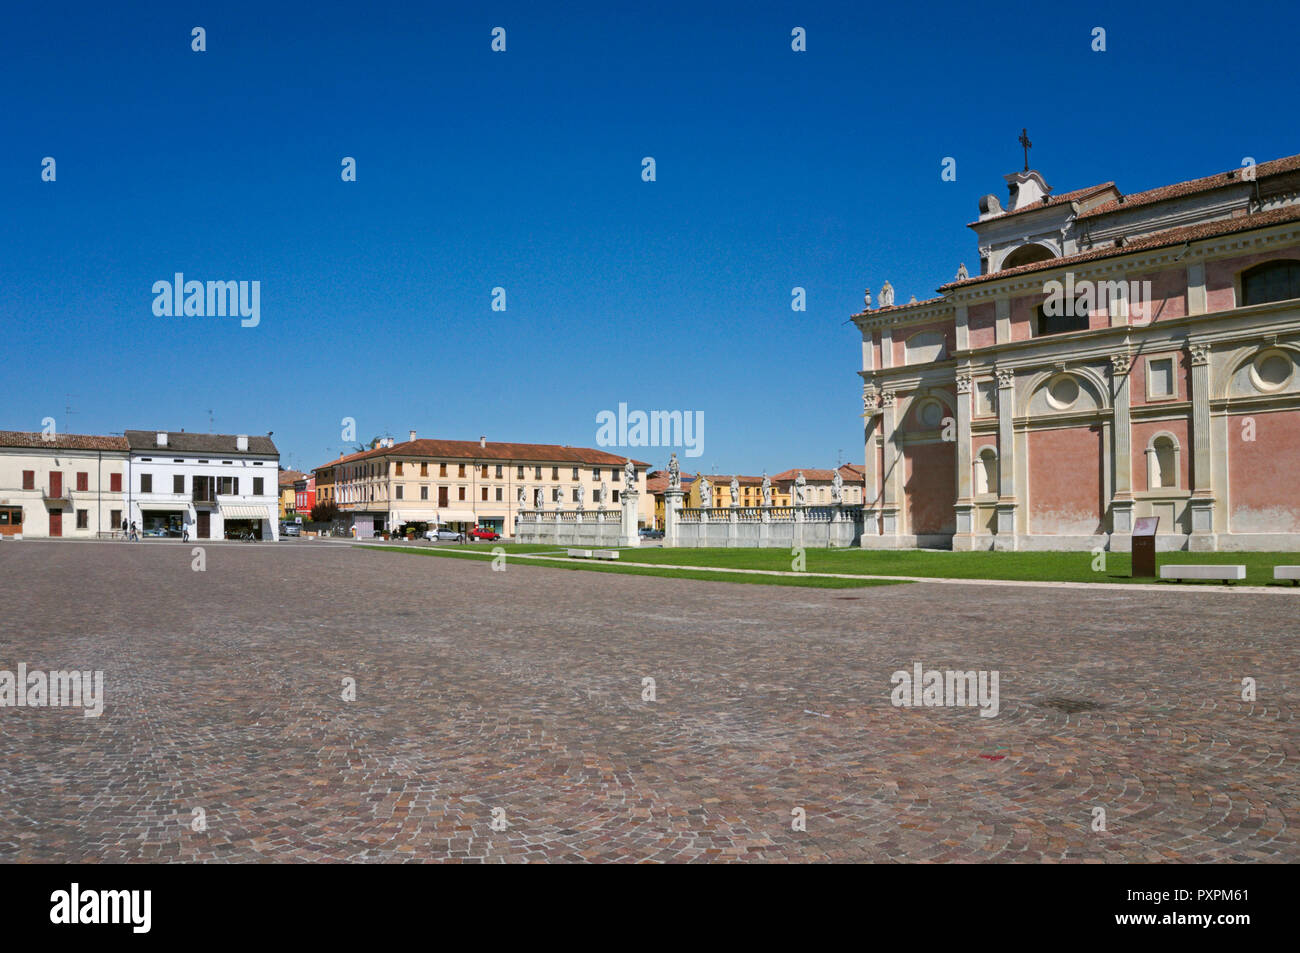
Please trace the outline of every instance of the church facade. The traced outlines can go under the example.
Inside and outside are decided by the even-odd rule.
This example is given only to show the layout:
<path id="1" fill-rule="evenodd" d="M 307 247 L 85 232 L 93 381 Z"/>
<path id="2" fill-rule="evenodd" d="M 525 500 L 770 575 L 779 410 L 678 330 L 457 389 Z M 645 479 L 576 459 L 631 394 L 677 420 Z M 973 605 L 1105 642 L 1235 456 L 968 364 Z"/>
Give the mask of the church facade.
<path id="1" fill-rule="evenodd" d="M 1112 181 L 1058 195 L 1030 168 L 1007 176 L 1009 204 L 985 195 L 973 228 L 979 247 L 978 275 L 962 268 L 933 298 L 896 305 L 888 282 L 853 320 L 861 333 L 866 503 L 863 546 L 1025 550 L 1130 549 L 1135 519 L 1158 516 L 1157 547 L 1163 550 L 1300 550 L 1300 156 L 1291 156 L 1126 196 Z"/>

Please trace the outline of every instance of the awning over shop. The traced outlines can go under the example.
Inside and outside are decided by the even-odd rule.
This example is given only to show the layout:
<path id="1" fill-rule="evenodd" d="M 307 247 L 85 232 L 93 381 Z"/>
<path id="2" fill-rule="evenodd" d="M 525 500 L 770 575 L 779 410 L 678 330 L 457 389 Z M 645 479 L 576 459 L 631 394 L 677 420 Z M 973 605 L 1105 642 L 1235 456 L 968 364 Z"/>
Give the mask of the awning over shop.
<path id="1" fill-rule="evenodd" d="M 184 504 L 167 504 L 141 503 L 138 508 L 142 511 L 183 512 L 187 509 Z"/>
<path id="2" fill-rule="evenodd" d="M 438 515 L 440 523 L 459 522 L 475 522 L 476 518 L 475 513 L 471 510 L 438 509 Z"/>
<path id="3" fill-rule="evenodd" d="M 404 509 L 400 511 L 395 510 L 390 512 L 390 518 L 394 524 L 406 522 L 435 522 L 437 517 L 436 510 L 414 510 Z"/>
<path id="4" fill-rule="evenodd" d="M 270 519 L 268 506 L 232 505 L 230 506 L 221 506 L 219 511 L 223 519 Z"/>

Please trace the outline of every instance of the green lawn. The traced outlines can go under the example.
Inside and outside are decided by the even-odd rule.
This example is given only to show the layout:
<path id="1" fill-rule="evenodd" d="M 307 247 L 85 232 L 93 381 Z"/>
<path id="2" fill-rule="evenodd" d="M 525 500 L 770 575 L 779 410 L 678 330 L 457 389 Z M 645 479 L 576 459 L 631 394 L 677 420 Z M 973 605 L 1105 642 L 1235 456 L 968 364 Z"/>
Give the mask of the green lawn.
<path id="1" fill-rule="evenodd" d="M 1104 553 L 1104 570 L 1094 571 L 1095 557 L 1089 552 L 951 552 L 910 550 L 882 551 L 855 549 L 809 549 L 805 551 L 807 573 L 821 572 L 951 578 L 1123 583 L 1156 581 L 1150 578 L 1132 579 L 1129 553 Z M 621 550 L 620 560 L 669 567 L 701 566 L 786 571 L 793 569 L 790 551 L 779 549 L 707 549 L 647 547 Z M 1247 565 L 1247 585 L 1273 585 L 1272 569 L 1275 565 L 1300 563 L 1300 553 L 1157 553 L 1157 565 L 1168 563 L 1234 563 Z M 512 544 L 503 546 L 507 553 L 563 552 L 563 547 Z M 458 550 L 429 548 L 416 551 L 442 554 L 473 553 L 488 555 L 491 548 L 484 544 L 481 549 Z M 705 577 L 774 583 L 777 577 L 762 577 L 758 580 L 727 574 Z M 613 565 L 590 566 L 599 571 L 612 571 Z M 635 571 L 627 567 L 616 571 Z"/>
<path id="2" fill-rule="evenodd" d="M 540 559 L 510 561 L 512 566 L 540 566 L 578 571 L 616 573 L 748 584 L 775 585 L 798 587 L 843 589 L 873 586 L 906 584 L 907 580 L 848 579 L 830 578 L 822 576 L 776 576 L 721 573 L 670 567 L 650 568 L 595 561 L 580 563 Z M 489 561 L 493 558 L 490 547 L 467 548 L 361 545 L 362 549 L 393 551 L 415 555 Z M 504 547 L 509 551 L 518 552 L 555 551 L 555 547 L 518 545 Z M 621 558 L 625 558 L 633 551 L 625 551 Z"/>

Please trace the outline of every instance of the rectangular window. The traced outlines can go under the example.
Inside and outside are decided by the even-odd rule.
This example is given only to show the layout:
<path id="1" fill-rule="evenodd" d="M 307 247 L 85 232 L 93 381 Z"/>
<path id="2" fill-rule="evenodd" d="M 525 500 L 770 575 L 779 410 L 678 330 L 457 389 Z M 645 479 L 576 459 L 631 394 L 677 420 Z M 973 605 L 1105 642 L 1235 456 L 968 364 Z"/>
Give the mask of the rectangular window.
<path id="1" fill-rule="evenodd" d="M 1152 399 L 1168 398 L 1174 396 L 1174 371 L 1172 358 L 1150 358 L 1148 362 L 1148 397 Z"/>
<path id="2" fill-rule="evenodd" d="M 447 477 L 447 465 L 445 462 L 439 464 L 439 476 L 443 477 Z"/>
<path id="3" fill-rule="evenodd" d="M 497 487 L 495 491 L 495 500 L 500 503 L 503 499 L 503 490 L 501 487 Z"/>
<path id="4" fill-rule="evenodd" d="M 24 470 L 22 473 L 22 488 L 25 490 L 34 490 L 34 470 Z"/>
<path id="5" fill-rule="evenodd" d="M 485 502 L 488 501 L 488 487 L 481 487 L 481 501 Z"/>
<path id="6" fill-rule="evenodd" d="M 395 488 L 395 497 L 397 500 L 401 500 L 405 497 L 403 497 L 404 486 L 399 484 Z"/>
<path id="7" fill-rule="evenodd" d="M 118 509 L 112 509 L 110 512 L 110 519 L 111 529 L 117 530 L 120 527 L 122 510 Z"/>
<path id="8" fill-rule="evenodd" d="M 429 486 L 420 486 L 420 500 L 429 500 Z"/>
<path id="9" fill-rule="evenodd" d="M 466 487 L 462 486 L 458 488 L 458 499 L 462 501 L 466 500 Z"/>
<path id="10" fill-rule="evenodd" d="M 486 464 L 481 466 L 480 477 L 484 479 L 488 478 L 489 474 L 489 468 Z"/>
<path id="11" fill-rule="evenodd" d="M 428 462 L 421 462 L 420 467 L 420 477 L 428 477 Z"/>
<path id="12" fill-rule="evenodd" d="M 572 493 L 572 502 L 578 502 L 579 498 L 579 493 L 577 488 L 573 488 Z"/>
<path id="13" fill-rule="evenodd" d="M 542 467 L 536 465 L 535 470 L 535 479 L 540 480 L 542 479 Z"/>
<path id="14" fill-rule="evenodd" d="M 524 479 L 524 466 L 517 466 L 516 480 L 520 480 Z"/>
<path id="15" fill-rule="evenodd" d="M 463 463 L 458 465 L 458 477 L 462 477 L 462 478 L 466 476 L 466 467 Z"/>
<path id="16" fill-rule="evenodd" d="M 119 473 L 110 474 L 110 492 L 121 492 L 122 486 L 122 475 Z"/>
<path id="17" fill-rule="evenodd" d="M 78 509 L 76 512 L 76 525 L 77 529 L 88 529 L 88 510 L 84 509 Z"/>
<path id="18" fill-rule="evenodd" d="M 601 478 L 601 471 L 598 467 L 592 470 L 592 480 L 595 482 L 599 482 Z"/>
<path id="19" fill-rule="evenodd" d="M 403 476 L 403 463 L 400 461 L 396 461 L 395 466 L 395 476 Z"/>
<path id="20" fill-rule="evenodd" d="M 263 495 L 264 478 L 260 477 L 255 477 L 253 480 L 253 491 L 254 495 Z"/>
<path id="21" fill-rule="evenodd" d="M 503 469 L 502 465 L 496 465 L 495 470 L 495 479 L 503 479 Z"/>
<path id="22" fill-rule="evenodd" d="M 83 492 L 88 491 L 88 472 L 78 472 L 76 479 L 76 490 Z"/>
<path id="23" fill-rule="evenodd" d="M 184 485 L 184 475 L 176 474 L 173 477 L 173 493 L 178 494 L 182 494 L 185 492 Z"/>
<path id="24" fill-rule="evenodd" d="M 142 473 L 140 476 L 140 493 L 148 493 L 152 492 L 152 474 L 146 473 Z"/>
<path id="25" fill-rule="evenodd" d="M 559 467 L 552 467 L 552 471 L 551 480 L 559 480 Z"/>
<path id="26" fill-rule="evenodd" d="M 579 474 L 579 467 L 572 467 L 571 480 L 576 481 L 580 479 Z"/>
<path id="27" fill-rule="evenodd" d="M 619 502 L 619 490 L 616 489 L 612 491 L 612 502 L 617 503 Z"/>

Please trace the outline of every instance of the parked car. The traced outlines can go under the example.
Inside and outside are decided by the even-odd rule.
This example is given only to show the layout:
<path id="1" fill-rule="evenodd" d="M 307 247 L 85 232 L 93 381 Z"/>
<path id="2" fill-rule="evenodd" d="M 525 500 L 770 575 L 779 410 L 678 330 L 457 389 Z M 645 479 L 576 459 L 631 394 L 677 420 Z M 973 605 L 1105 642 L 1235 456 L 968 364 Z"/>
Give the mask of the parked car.
<path id="1" fill-rule="evenodd" d="M 281 525 L 280 530 L 282 537 L 301 537 L 301 526 L 296 523 L 286 523 Z"/>
<path id="2" fill-rule="evenodd" d="M 659 540 L 664 538 L 664 532 L 660 530 L 648 528 L 643 528 L 639 530 L 639 534 L 642 539 L 655 540 Z"/>
<path id="3" fill-rule="evenodd" d="M 436 541 L 444 541 L 463 542 L 465 538 L 464 534 L 456 530 L 437 528 L 431 528 L 424 533 L 424 538 Z"/>
<path id="4" fill-rule="evenodd" d="M 500 534 L 490 528 L 476 526 L 469 532 L 470 541 L 477 540 L 495 541 L 501 538 Z"/>

